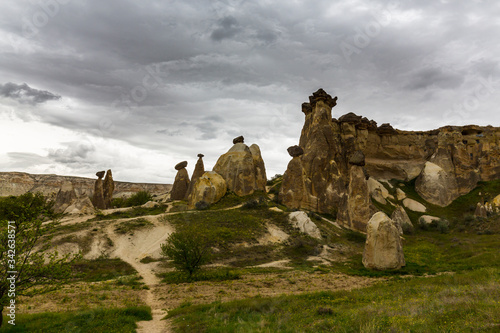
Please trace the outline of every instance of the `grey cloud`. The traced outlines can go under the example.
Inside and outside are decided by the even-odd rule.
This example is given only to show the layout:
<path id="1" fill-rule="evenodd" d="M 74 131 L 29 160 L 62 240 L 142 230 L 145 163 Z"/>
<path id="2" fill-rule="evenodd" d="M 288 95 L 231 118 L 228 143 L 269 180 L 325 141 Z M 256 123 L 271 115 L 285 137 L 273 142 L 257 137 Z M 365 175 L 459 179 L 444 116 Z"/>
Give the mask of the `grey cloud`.
<path id="1" fill-rule="evenodd" d="M 225 39 L 229 39 L 233 37 L 237 34 L 243 30 L 239 25 L 237 20 L 231 16 L 227 16 L 218 21 L 218 28 L 212 31 L 210 36 L 212 40 L 216 41 L 220 41 Z"/>
<path id="2" fill-rule="evenodd" d="M 34 104 L 32 105 L 43 103 L 52 100 L 58 100 L 62 97 L 52 93 L 48 91 L 35 89 L 29 86 L 26 83 L 20 84 L 9 82 L 4 84 L 0 84 L 0 96 L 11 98 L 20 102 L 21 103 Z"/>
<path id="3" fill-rule="evenodd" d="M 86 163 L 88 159 L 88 155 L 96 150 L 94 146 L 88 143 L 74 142 L 63 143 L 67 148 L 58 149 L 54 150 L 54 149 L 49 150 L 48 158 L 55 162 L 65 164 L 73 164 Z"/>
<path id="4" fill-rule="evenodd" d="M 10 167 L 15 169 L 16 168 L 26 168 L 27 166 L 31 167 L 48 163 L 51 160 L 46 157 L 34 153 L 18 152 L 9 152 L 5 154 L 11 159 Z M 18 170 L 21 171 L 23 170 Z"/>
<path id="5" fill-rule="evenodd" d="M 411 82 L 405 86 L 408 89 L 424 89 L 430 87 L 439 87 L 445 89 L 453 89 L 458 87 L 462 84 L 464 80 L 463 76 L 458 73 L 449 72 L 445 72 L 442 68 L 426 68 L 420 70 L 411 77 Z"/>

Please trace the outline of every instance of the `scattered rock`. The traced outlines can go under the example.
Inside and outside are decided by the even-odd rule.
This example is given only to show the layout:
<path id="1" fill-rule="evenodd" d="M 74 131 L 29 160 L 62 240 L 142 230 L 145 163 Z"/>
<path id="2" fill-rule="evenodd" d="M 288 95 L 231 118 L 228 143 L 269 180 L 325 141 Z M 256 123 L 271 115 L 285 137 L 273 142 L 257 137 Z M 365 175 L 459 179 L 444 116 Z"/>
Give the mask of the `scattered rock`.
<path id="1" fill-rule="evenodd" d="M 368 189 L 373 199 L 380 203 L 384 205 L 388 203 L 387 202 L 386 199 L 391 198 L 389 199 L 394 199 L 394 198 L 389 192 L 384 185 L 375 179 L 371 177 L 368 180 Z"/>
<path id="2" fill-rule="evenodd" d="M 420 226 L 428 226 L 434 222 L 435 220 L 436 222 L 440 220 L 440 218 L 438 217 L 427 215 L 423 215 L 419 218 L 418 222 Z"/>
<path id="3" fill-rule="evenodd" d="M 399 232 L 394 222 L 383 212 L 377 212 L 372 217 L 368 223 L 367 228 L 367 237 L 363 254 L 363 264 L 366 268 L 380 270 L 399 269 L 405 265 L 403 249 Z"/>
<path id="4" fill-rule="evenodd" d="M 287 149 L 288 152 L 291 157 L 297 157 L 304 154 L 304 152 L 302 148 L 300 146 L 296 145 L 294 146 L 292 146 Z"/>
<path id="5" fill-rule="evenodd" d="M 233 139 L 233 144 L 240 143 L 244 143 L 244 138 L 243 136 L 239 136 Z"/>
<path id="6" fill-rule="evenodd" d="M 176 165 L 175 168 L 178 171 L 175 178 L 170 195 L 171 200 L 182 200 L 185 198 L 187 191 L 189 187 L 190 181 L 188 173 L 185 167 L 187 166 L 187 162 L 185 161 Z"/>
<path id="7" fill-rule="evenodd" d="M 395 210 L 394 211 L 391 216 L 392 221 L 393 220 L 397 227 L 399 232 L 400 232 L 400 235 L 404 234 L 405 232 L 410 234 L 413 233 L 414 229 L 413 225 L 406 212 L 402 206 L 398 205 L 397 205 Z"/>
<path id="8" fill-rule="evenodd" d="M 71 182 L 64 182 L 56 196 L 54 204 L 54 212 L 58 213 L 62 213 L 71 205 L 77 200 L 77 196 L 73 186 Z"/>
<path id="9" fill-rule="evenodd" d="M 485 218 L 488 216 L 488 212 L 486 207 L 485 206 L 478 202 L 476 206 L 476 210 L 475 211 L 474 216 L 478 217 L 482 217 Z"/>
<path id="10" fill-rule="evenodd" d="M 301 211 L 297 211 L 290 213 L 288 217 L 289 221 L 293 226 L 297 228 L 302 232 L 314 238 L 321 239 L 321 234 L 317 226 L 311 220 L 305 212 Z"/>
<path id="11" fill-rule="evenodd" d="M 112 198 L 113 200 L 113 194 L 115 187 L 114 181 L 113 180 L 112 173 L 111 169 L 108 169 L 103 184 L 103 192 L 104 204 L 106 209 L 111 208 Z"/>
<path id="12" fill-rule="evenodd" d="M 66 208 L 64 212 L 66 214 L 82 214 L 86 215 L 93 214 L 95 210 L 94 206 L 91 201 L 89 197 L 85 196 L 79 198 Z"/>
<path id="13" fill-rule="evenodd" d="M 431 162 L 426 162 L 424 167 L 421 173 L 416 180 L 415 187 L 416 190 L 422 198 L 431 203 L 443 207 L 448 205 L 459 196 L 458 189 L 455 177 L 449 174 L 439 166 Z"/>
<path id="14" fill-rule="evenodd" d="M 95 184 L 92 202 L 95 208 L 100 209 L 104 209 L 106 208 L 104 200 L 104 195 L 103 182 L 102 178 L 104 177 L 105 173 L 105 171 L 101 171 L 96 173 L 96 175 L 98 178 L 95 182 Z"/>
<path id="15" fill-rule="evenodd" d="M 153 201 L 149 201 L 144 204 L 140 206 L 142 207 L 145 208 L 152 208 L 160 205 L 158 204 L 160 203 Z"/>
<path id="16" fill-rule="evenodd" d="M 406 193 L 399 188 L 397 188 L 396 191 L 396 195 L 398 200 L 400 201 L 406 198 Z"/>
<path id="17" fill-rule="evenodd" d="M 403 201 L 404 208 L 405 207 L 416 212 L 426 212 L 426 207 L 422 204 L 414 200 L 409 198 L 405 198 Z"/>
<path id="18" fill-rule="evenodd" d="M 203 201 L 209 204 L 212 204 L 217 202 L 225 195 L 227 190 L 227 186 L 225 181 L 223 177 L 214 171 L 205 172 L 205 173 L 197 179 L 193 187 L 192 191 L 188 197 L 188 205 L 190 209 L 194 209 L 197 202 Z"/>

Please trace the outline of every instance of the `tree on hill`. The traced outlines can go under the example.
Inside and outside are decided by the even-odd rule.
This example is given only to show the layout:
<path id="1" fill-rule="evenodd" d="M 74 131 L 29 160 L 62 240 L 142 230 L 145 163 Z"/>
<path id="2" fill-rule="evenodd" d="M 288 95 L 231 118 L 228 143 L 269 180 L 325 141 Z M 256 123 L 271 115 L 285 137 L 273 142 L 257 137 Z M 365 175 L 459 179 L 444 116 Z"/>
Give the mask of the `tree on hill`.
<path id="1" fill-rule="evenodd" d="M 44 253 L 50 246 L 50 235 L 55 223 L 42 224 L 44 220 L 54 216 L 51 203 L 41 194 L 27 193 L 17 197 L 12 196 L 0 199 L 0 314 L 0 327 L 3 321 L 3 308 L 9 309 L 6 315 L 12 319 L 17 307 L 17 297 L 21 295 L 31 296 L 51 290 L 55 288 L 70 275 L 70 263 L 79 256 L 59 256 L 57 252 L 49 253 Z"/>

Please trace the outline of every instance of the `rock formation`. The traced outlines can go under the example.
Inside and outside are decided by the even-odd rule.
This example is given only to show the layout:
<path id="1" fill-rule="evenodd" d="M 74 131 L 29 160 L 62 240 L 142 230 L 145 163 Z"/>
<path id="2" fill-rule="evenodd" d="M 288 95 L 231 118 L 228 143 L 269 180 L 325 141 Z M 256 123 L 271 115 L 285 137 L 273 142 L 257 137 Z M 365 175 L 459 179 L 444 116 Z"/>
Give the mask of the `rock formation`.
<path id="1" fill-rule="evenodd" d="M 391 218 L 396 225 L 400 234 L 404 234 L 405 229 L 407 233 L 413 233 L 414 229 L 413 225 L 406 212 L 402 206 L 398 205 L 394 211 L 391 216 Z"/>
<path id="2" fill-rule="evenodd" d="M 95 184 L 92 202 L 95 208 L 100 209 L 104 209 L 106 208 L 104 200 L 103 178 L 105 174 L 105 171 L 100 171 L 95 174 L 98 178 L 95 182 Z"/>
<path id="3" fill-rule="evenodd" d="M 476 207 L 475 211 L 474 216 L 479 217 L 485 218 L 488 216 L 488 212 L 486 206 L 478 202 L 476 206 Z"/>
<path id="4" fill-rule="evenodd" d="M 296 145 L 288 148 L 287 150 L 291 157 L 297 157 L 301 155 L 303 155 L 304 151 L 303 150 L 300 146 Z"/>
<path id="5" fill-rule="evenodd" d="M 171 192 L 170 197 L 173 200 L 183 200 L 186 196 L 187 191 L 190 183 L 189 175 L 186 169 L 187 161 L 184 161 L 177 164 L 174 168 L 179 172 L 177 172 Z"/>
<path id="6" fill-rule="evenodd" d="M 198 154 L 198 159 L 196 163 L 195 168 L 191 177 L 190 183 L 188 189 L 186 193 L 186 200 L 188 197 L 193 189 L 193 187 L 197 180 L 199 178 L 205 173 L 203 159 L 201 159 L 205 156 L 202 154 Z"/>
<path id="7" fill-rule="evenodd" d="M 227 190 L 227 186 L 225 181 L 220 175 L 213 171 L 209 171 L 204 173 L 203 175 L 196 180 L 191 192 L 188 197 L 188 207 L 191 209 L 195 208 L 196 202 L 204 201 L 210 204 L 216 203 L 218 201 L 225 195 Z"/>
<path id="8" fill-rule="evenodd" d="M 398 269 L 405 266 L 405 261 L 399 232 L 395 224 L 387 215 L 382 212 L 378 212 L 372 216 L 367 225 L 367 237 L 363 254 L 363 264 L 366 268 L 380 270 Z"/>
<path id="9" fill-rule="evenodd" d="M 302 232 L 314 238 L 321 239 L 321 235 L 320 231 L 314 222 L 312 222 L 306 212 L 300 211 L 296 211 L 291 213 L 290 213 L 288 217 L 289 221 L 293 226 L 297 228 Z"/>
<path id="10" fill-rule="evenodd" d="M 106 208 L 111 208 L 111 204 L 112 202 L 114 189 L 115 187 L 112 175 L 111 169 L 108 169 L 104 179 L 103 186 L 103 190 L 104 204 Z"/>
<path id="11" fill-rule="evenodd" d="M 248 195 L 257 190 L 265 191 L 265 188 L 267 180 L 264 162 L 261 156 L 260 149 L 255 143 L 249 147 L 242 142 L 243 137 L 237 137 L 232 142 L 236 142 L 228 152 L 220 156 L 213 169 L 217 173 L 223 177 L 227 185 L 227 189 L 235 193 L 240 196 Z"/>
<path id="12" fill-rule="evenodd" d="M 82 196 L 75 201 L 69 206 L 65 209 L 64 213 L 67 214 L 93 214 L 94 212 L 94 207 L 89 197 L 85 196 Z"/>
<path id="13" fill-rule="evenodd" d="M 77 200 L 77 196 L 75 191 L 71 182 L 64 182 L 56 196 L 54 204 L 54 212 L 58 213 L 62 213 L 71 205 Z"/>
<path id="14" fill-rule="evenodd" d="M 431 203 L 443 207 L 448 205 L 459 196 L 456 178 L 454 177 L 439 166 L 431 162 L 426 162 L 422 171 L 416 180 L 415 185 L 416 190 L 422 198 Z"/>

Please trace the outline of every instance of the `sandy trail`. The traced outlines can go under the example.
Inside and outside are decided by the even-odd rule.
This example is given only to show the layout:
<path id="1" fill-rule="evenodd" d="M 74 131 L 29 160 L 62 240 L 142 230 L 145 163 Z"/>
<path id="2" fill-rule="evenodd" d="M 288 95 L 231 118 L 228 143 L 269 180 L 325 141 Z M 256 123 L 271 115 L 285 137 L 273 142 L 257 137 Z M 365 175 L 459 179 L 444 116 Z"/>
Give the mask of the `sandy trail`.
<path id="1" fill-rule="evenodd" d="M 156 257 L 160 251 L 160 246 L 173 231 L 173 229 L 170 225 L 158 224 L 156 219 L 150 219 L 156 227 L 146 230 L 137 231 L 133 236 L 127 235 L 116 235 L 114 232 L 114 225 L 109 225 L 106 229 L 106 233 L 115 245 L 115 249 L 112 255 L 117 257 L 130 264 L 138 273 L 142 277 L 144 282 L 149 288 L 146 293 L 145 303 L 151 307 L 153 320 L 138 322 L 138 327 L 137 332 L 141 333 L 170 332 L 170 326 L 168 322 L 161 319 L 166 315 L 167 311 L 163 309 L 163 303 L 159 301 L 155 295 L 160 281 L 153 270 L 154 263 L 143 264 L 139 261 L 146 256 Z"/>

